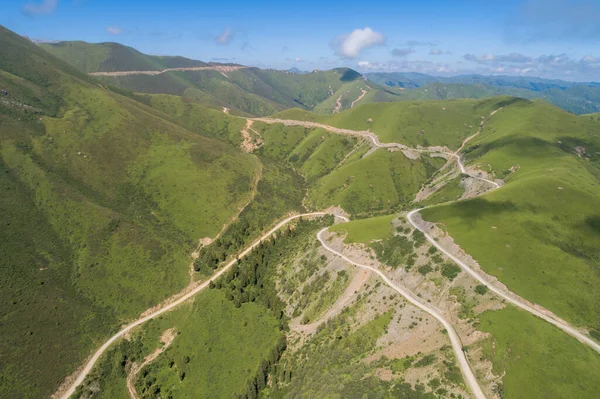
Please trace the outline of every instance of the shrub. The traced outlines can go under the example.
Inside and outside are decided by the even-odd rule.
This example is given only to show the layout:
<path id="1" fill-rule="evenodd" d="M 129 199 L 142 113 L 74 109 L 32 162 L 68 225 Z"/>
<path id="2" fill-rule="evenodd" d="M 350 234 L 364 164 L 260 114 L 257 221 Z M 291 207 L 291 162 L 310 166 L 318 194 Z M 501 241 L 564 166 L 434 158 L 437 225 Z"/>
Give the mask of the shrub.
<path id="1" fill-rule="evenodd" d="M 424 276 L 433 271 L 433 269 L 430 264 L 425 264 L 427 265 L 420 266 L 418 269 L 419 273 L 420 273 Z"/>
<path id="2" fill-rule="evenodd" d="M 485 295 L 489 290 L 490 289 L 486 286 L 482 284 L 475 286 L 475 292 L 480 295 Z"/>
<path id="3" fill-rule="evenodd" d="M 461 270 L 457 265 L 450 263 L 445 263 L 442 267 L 442 275 L 452 281 L 453 279 L 457 277 Z"/>

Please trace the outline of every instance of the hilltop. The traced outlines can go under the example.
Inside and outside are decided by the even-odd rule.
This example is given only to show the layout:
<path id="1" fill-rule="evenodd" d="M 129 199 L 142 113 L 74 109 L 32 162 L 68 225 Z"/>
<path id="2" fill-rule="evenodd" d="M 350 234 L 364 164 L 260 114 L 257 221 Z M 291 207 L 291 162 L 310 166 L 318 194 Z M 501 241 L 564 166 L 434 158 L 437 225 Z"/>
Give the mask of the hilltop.
<path id="1" fill-rule="evenodd" d="M 86 73 L 95 72 L 130 71 L 160 71 L 168 68 L 189 67 L 200 67 L 210 65 L 209 63 L 177 56 L 155 56 L 144 54 L 131 47 L 111 42 L 94 44 L 81 41 L 63 41 L 50 43 L 39 43 L 40 47 Z"/>

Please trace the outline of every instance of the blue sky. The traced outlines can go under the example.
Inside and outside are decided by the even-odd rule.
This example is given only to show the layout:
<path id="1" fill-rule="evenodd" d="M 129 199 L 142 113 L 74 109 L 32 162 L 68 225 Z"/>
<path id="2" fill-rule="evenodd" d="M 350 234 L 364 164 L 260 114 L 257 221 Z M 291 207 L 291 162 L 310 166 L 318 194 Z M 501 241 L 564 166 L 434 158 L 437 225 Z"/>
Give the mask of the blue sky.
<path id="1" fill-rule="evenodd" d="M 175 0 L 168 1 L 86 0 L 1 0 L 0 24 L 23 35 L 43 40 L 83 40 L 91 42 L 114 41 L 129 45 L 149 54 L 178 55 L 209 61 L 229 62 L 282 69 L 293 67 L 308 70 L 348 66 L 361 71 L 411 71 L 442 75 L 470 73 L 538 76 L 571 80 L 600 80 L 600 0 L 555 0 L 403 1 L 270 1 L 197 1 Z"/>

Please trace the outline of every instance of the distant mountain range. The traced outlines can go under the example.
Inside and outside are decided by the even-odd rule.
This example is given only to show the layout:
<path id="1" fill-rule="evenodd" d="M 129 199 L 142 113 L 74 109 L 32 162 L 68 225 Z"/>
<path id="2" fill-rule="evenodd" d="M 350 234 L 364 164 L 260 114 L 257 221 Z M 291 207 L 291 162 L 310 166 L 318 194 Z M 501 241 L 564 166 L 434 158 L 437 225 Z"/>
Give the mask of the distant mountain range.
<path id="1" fill-rule="evenodd" d="M 449 77 L 442 77 L 416 73 L 371 73 L 366 75 L 370 81 L 389 87 L 404 89 L 408 92 L 413 92 L 410 96 L 414 99 L 480 98 L 497 95 L 508 95 L 521 97 L 529 99 L 543 99 L 566 110 L 578 114 L 592 113 L 600 111 L 600 83 L 594 82 L 585 82 L 581 83 L 530 77 L 498 76 L 464 75 Z"/>

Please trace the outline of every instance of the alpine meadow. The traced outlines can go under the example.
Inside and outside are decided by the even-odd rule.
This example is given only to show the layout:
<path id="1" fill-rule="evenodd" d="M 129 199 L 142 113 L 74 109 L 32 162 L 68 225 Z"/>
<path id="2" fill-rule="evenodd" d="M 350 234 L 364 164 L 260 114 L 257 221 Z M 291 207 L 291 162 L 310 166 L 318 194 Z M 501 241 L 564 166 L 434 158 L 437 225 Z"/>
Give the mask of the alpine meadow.
<path id="1" fill-rule="evenodd" d="M 24 2 L 9 0 L 0 30 L 0 397 L 71 399 L 291 398 L 460 399 L 597 398 L 600 387 L 600 63 L 596 49 L 599 6 L 584 0 L 545 2 L 522 0 L 495 5 L 437 1 L 378 4 L 265 3 L 203 4 L 180 0 L 170 3 Z"/>

